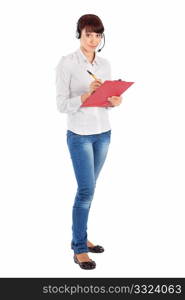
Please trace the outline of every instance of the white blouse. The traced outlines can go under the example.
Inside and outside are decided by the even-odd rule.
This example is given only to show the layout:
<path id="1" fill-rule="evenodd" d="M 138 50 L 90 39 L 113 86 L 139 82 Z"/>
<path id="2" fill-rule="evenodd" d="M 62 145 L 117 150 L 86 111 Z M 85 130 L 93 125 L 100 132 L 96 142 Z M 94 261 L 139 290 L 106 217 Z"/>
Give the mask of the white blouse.
<path id="1" fill-rule="evenodd" d="M 111 129 L 108 112 L 112 107 L 80 107 L 82 104 L 81 99 L 81 95 L 88 92 L 90 83 L 94 80 L 89 74 L 87 70 L 91 71 L 95 76 L 103 81 L 107 80 L 111 80 L 111 70 L 109 61 L 107 59 L 100 57 L 95 53 L 95 57 L 92 63 L 89 62 L 86 57 L 83 53 L 80 48 L 74 52 L 62 57 L 56 67 L 56 98 L 57 106 L 58 110 L 62 113 L 67 113 L 67 128 L 75 133 L 82 135 L 97 134 L 107 131 Z"/>

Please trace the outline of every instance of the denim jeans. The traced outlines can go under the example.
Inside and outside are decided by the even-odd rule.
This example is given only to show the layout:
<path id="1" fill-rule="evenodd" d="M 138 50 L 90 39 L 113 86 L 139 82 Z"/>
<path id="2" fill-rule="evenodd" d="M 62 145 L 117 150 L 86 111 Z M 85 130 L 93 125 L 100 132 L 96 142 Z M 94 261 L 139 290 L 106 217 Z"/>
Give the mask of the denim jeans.
<path id="1" fill-rule="evenodd" d="M 72 234 L 71 249 L 73 249 L 76 254 L 88 252 L 87 241 L 87 229 L 88 217 L 91 204 L 94 195 L 96 184 L 97 179 L 99 175 L 106 158 L 110 142 L 111 136 L 111 130 L 98 134 L 84 135 L 80 135 L 73 132 L 67 129 L 67 143 L 71 158 L 76 180 L 78 185 L 76 194 L 72 210 Z"/>

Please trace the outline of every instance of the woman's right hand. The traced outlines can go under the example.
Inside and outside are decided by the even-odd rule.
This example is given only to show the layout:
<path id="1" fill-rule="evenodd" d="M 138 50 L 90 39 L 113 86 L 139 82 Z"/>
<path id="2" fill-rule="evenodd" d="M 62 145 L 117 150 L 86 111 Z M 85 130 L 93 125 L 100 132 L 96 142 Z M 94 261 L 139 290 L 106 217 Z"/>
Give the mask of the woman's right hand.
<path id="1" fill-rule="evenodd" d="M 94 93 L 97 88 L 102 85 L 102 81 L 103 80 L 100 79 L 92 81 L 89 87 L 89 92 L 86 93 L 81 96 L 81 99 L 82 103 L 93 93 Z"/>
<path id="2" fill-rule="evenodd" d="M 101 86 L 102 85 L 102 81 L 103 80 L 100 79 L 92 81 L 89 87 L 89 91 L 91 94 L 95 92 L 97 88 Z"/>

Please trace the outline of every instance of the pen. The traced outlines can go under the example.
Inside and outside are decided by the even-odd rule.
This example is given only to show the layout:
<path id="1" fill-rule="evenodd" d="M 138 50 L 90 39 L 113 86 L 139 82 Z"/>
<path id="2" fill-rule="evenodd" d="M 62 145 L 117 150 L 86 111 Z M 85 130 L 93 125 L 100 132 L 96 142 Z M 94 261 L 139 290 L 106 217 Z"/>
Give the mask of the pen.
<path id="1" fill-rule="evenodd" d="M 97 77 L 92 73 L 88 70 L 87 71 L 95 80 L 99 81 Z"/>

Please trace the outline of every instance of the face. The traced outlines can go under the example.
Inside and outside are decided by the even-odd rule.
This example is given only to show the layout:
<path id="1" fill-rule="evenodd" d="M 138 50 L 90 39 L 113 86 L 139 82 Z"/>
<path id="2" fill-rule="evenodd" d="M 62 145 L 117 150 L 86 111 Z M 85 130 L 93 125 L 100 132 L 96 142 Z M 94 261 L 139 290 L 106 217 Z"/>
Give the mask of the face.
<path id="1" fill-rule="evenodd" d="M 102 34 L 100 33 L 90 32 L 86 32 L 85 28 L 81 31 L 81 35 L 80 42 L 81 46 L 88 52 L 94 52 L 97 47 L 101 41 L 102 37 Z"/>

